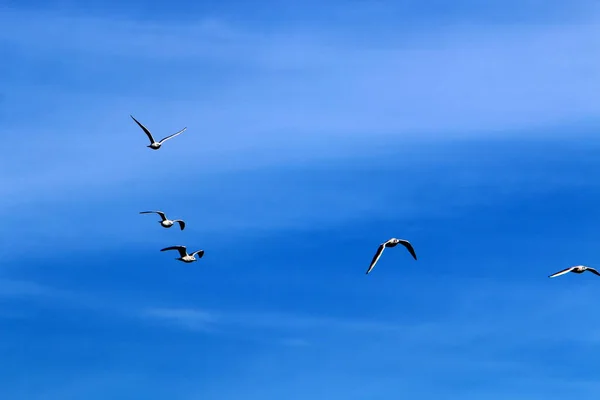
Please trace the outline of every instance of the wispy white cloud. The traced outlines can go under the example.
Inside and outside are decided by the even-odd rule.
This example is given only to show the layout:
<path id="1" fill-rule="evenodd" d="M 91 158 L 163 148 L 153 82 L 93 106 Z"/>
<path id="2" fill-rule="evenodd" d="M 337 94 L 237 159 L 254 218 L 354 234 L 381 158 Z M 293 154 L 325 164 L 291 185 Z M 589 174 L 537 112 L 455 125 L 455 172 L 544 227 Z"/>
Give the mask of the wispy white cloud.
<path id="1" fill-rule="evenodd" d="M 0 297 L 7 298 L 20 298 L 58 296 L 63 294 L 63 292 L 54 288 L 30 281 L 7 279 L 0 279 Z"/>
<path id="2" fill-rule="evenodd" d="M 151 308 L 153 309 L 144 310 L 141 314 L 142 318 L 146 318 L 162 320 L 168 323 L 173 323 L 179 326 L 196 331 L 203 331 L 210 332 L 219 321 L 214 314 L 206 311 L 190 309 Z"/>
<path id="3" fill-rule="evenodd" d="M 248 79 L 229 78 L 217 86 L 204 82 L 188 84 L 186 101 L 165 101 L 181 118 L 233 136 L 248 145 L 260 138 L 278 139 L 274 132 L 313 133 L 306 136 L 314 139 L 315 135 L 376 134 L 430 132 L 458 135 L 481 134 L 481 130 L 507 129 L 541 125 L 594 116 L 598 109 L 592 100 L 600 81 L 598 70 L 599 58 L 590 50 L 598 44 L 597 14 L 572 24 L 542 26 L 454 26 L 432 33 L 423 31 L 392 33 L 383 37 L 367 35 L 364 41 L 349 43 L 332 28 L 267 34 L 231 26 L 221 21 L 203 21 L 187 25 L 159 25 L 137 21 L 44 15 L 5 12 L 0 19 L 10 26 L 5 40 L 14 42 L 24 50 L 37 46 L 53 50 L 64 47 L 83 54 L 122 51 L 127 53 L 133 62 L 144 64 L 142 57 L 149 56 L 162 60 L 180 56 L 180 63 L 207 58 L 220 64 L 230 62 L 239 66 Z M 155 115 L 152 101 L 134 97 L 140 107 Z M 111 99 L 123 101 L 128 89 L 113 87 L 120 90 Z M 124 64 L 122 74 L 134 76 L 133 65 Z M 192 65 L 198 77 L 202 74 L 202 66 Z M 180 94 L 172 93 L 173 99 L 181 99 Z M 274 68 L 282 71 L 274 75 Z"/>
<path id="4" fill-rule="evenodd" d="M 255 312 L 227 312 L 215 310 L 206 310 L 190 308 L 149 308 L 141 312 L 140 316 L 145 319 L 150 318 L 170 324 L 174 322 L 180 327 L 194 331 L 209 332 L 212 328 L 220 332 L 224 330 L 236 330 L 241 329 L 279 331 L 290 331 L 294 332 L 319 329 L 365 332 L 374 331 L 385 332 L 402 330 L 401 326 L 384 322 L 340 319 L 314 316 L 300 316 L 287 313 Z"/>
<path id="5" fill-rule="evenodd" d="M 85 81 L 106 83 L 94 86 L 56 81 L 33 87 L 17 76 L 4 91 L 11 108 L 25 109 L 40 101 L 54 110 L 29 120 L 7 120 L 8 127 L 38 133 L 8 137 L 8 143 L 16 152 L 3 166 L 19 161 L 30 165 L 18 177 L 41 183 L 51 181 L 62 186 L 81 177 L 141 178 L 153 161 L 132 149 L 143 148 L 146 139 L 127 118 L 132 112 L 157 132 L 167 132 L 186 124 L 190 129 L 162 160 L 180 168 L 228 168 L 242 156 L 244 166 L 276 160 L 281 163 L 296 153 L 305 157 L 329 151 L 331 140 L 336 140 L 336 153 L 376 137 L 441 138 L 450 137 L 516 134 L 510 130 L 550 125 L 571 120 L 595 118 L 600 109 L 594 97 L 600 88 L 600 59 L 591 49 L 598 47 L 597 15 L 570 25 L 504 27 L 450 26 L 445 32 L 412 32 L 408 39 L 401 33 L 378 37 L 367 36 L 362 42 L 348 43 L 325 26 L 313 31 L 277 32 L 267 35 L 212 20 L 186 25 L 159 25 L 137 21 L 24 13 L 4 10 L 0 14 L 5 41 L 17 50 L 12 68 L 41 60 L 18 59 L 47 48 L 50 54 L 64 48 L 77 53 L 77 62 L 59 68 L 66 75 L 81 74 Z M 148 89 L 160 77 L 171 85 L 186 83 L 183 90 L 155 91 L 156 95 L 135 95 L 141 78 Z M 207 67 L 204 58 L 224 67 L 228 63 L 236 66 L 236 72 L 226 73 L 214 83 L 202 77 Z M 167 60 L 178 72 L 174 75 L 156 64 Z M 39 161 L 41 153 L 46 161 L 56 158 L 50 169 Z M 111 149 L 97 147 L 103 143 L 120 143 Z M 30 137 L 53 137 L 36 143 Z M 115 53 L 127 55 L 127 60 L 118 60 Z M 92 64 L 97 68 L 93 74 L 86 72 Z M 151 72 L 139 73 L 140 66 Z"/>
<path id="6" fill-rule="evenodd" d="M 110 120 L 122 120 L 124 108 L 143 110 L 146 115 L 166 115 L 172 121 L 183 120 L 209 134 L 188 137 L 188 151 L 205 156 L 202 147 L 250 148 L 263 146 L 267 143 L 289 149 L 300 144 L 305 152 L 314 144 L 324 145 L 326 138 L 342 138 L 349 134 L 365 136 L 399 134 L 444 136 L 507 134 L 496 131 L 551 124 L 573 119 L 594 117 L 599 109 L 592 100 L 600 85 L 599 58 L 590 50 L 598 44 L 596 16 L 568 25 L 499 27 L 455 26 L 433 33 L 413 31 L 407 40 L 403 32 L 382 37 L 367 37 L 361 42 L 349 43 L 326 27 L 311 31 L 281 32 L 268 35 L 232 27 L 220 21 L 201 22 L 187 26 L 175 25 L 154 25 L 137 21 L 100 20 L 86 17 L 69 18 L 49 15 L 27 15 L 11 12 L 0 18 L 11 27 L 5 40 L 14 42 L 25 51 L 35 46 L 51 49 L 68 47 L 83 54 L 121 50 L 129 54 L 133 64 L 122 63 L 121 77 L 135 76 L 138 63 L 153 68 L 141 57 L 151 56 L 161 60 L 181 56 L 180 64 L 205 57 L 218 63 L 234 63 L 245 77 L 229 76 L 217 85 L 202 79 L 186 83 L 185 95 L 175 90 L 168 99 L 138 97 L 125 87 L 111 86 L 116 92 L 110 96 L 92 91 L 88 94 L 65 87 L 59 98 L 77 107 L 78 102 L 91 110 L 77 110 L 83 118 L 102 113 Z M 126 129 L 123 122 L 116 124 L 101 122 L 111 139 L 123 135 L 114 128 Z M 157 129 L 173 128 L 157 118 L 148 122 Z M 202 77 L 203 67 L 195 64 L 189 67 L 197 72 L 183 79 Z M 161 79 L 171 79 L 165 70 L 161 70 Z M 100 127 L 88 127 L 90 135 Z M 221 59 L 226 53 L 230 61 Z"/>
<path id="7" fill-rule="evenodd" d="M 408 317 L 390 314 L 386 317 L 379 316 L 373 319 L 357 317 L 348 318 L 328 317 L 311 314 L 303 316 L 288 312 L 207 310 L 190 308 L 150 308 L 141 311 L 139 315 L 144 318 L 149 317 L 170 325 L 175 320 L 182 329 L 207 333 L 212 326 L 214 333 L 230 333 L 256 330 L 276 335 L 286 332 L 290 335 L 308 336 L 327 341 L 343 334 L 350 341 L 366 337 L 396 338 L 412 343 L 428 342 L 430 346 L 442 349 L 470 344 L 475 347 L 487 341 L 495 341 L 497 350 L 504 351 L 506 347 L 517 347 L 534 341 L 538 344 L 571 342 L 592 345 L 597 342 L 600 329 L 600 319 L 589 315 L 587 310 L 571 312 L 582 299 L 593 299 L 593 285 L 579 282 L 576 289 L 568 284 L 560 289 L 550 290 L 541 284 L 498 284 L 487 281 L 473 281 L 473 286 L 461 286 L 456 289 L 447 289 L 437 294 L 447 299 L 443 315 L 422 317 L 414 316 Z M 577 332 L 582 321 L 586 321 L 586 333 Z M 503 337 L 511 335 L 511 340 L 503 345 Z M 573 289 L 578 291 L 580 297 L 574 297 Z M 505 297 L 510 293 L 510 301 Z"/>
<path id="8" fill-rule="evenodd" d="M 0 300 L 10 301 L 11 305 L 2 311 L 9 313 L 14 312 L 19 313 L 18 303 L 24 301 L 33 306 L 41 304 L 47 308 L 60 310 L 67 314 L 74 311 L 82 311 L 87 312 L 91 315 L 99 315 L 108 314 L 113 318 L 139 318 L 140 314 L 139 309 L 135 308 L 135 300 L 128 297 L 124 299 L 112 293 L 108 296 L 104 293 L 97 292 L 93 293 L 86 292 L 79 287 L 73 287 L 72 284 L 61 287 L 32 280 L 15 279 L 7 277 L 0 279 Z M 126 301 L 129 307 L 120 307 L 120 301 Z M 155 317 L 161 315 L 156 313 Z M 131 310 L 135 309 L 135 314 Z"/>
<path id="9" fill-rule="evenodd" d="M 29 229 L 36 231 L 34 206 L 48 210 L 57 205 L 79 208 L 80 202 L 113 200 L 115 191 L 140 201 L 157 203 L 152 191 L 158 185 L 151 177 L 176 186 L 192 181 L 218 187 L 226 175 L 204 180 L 210 174 L 253 168 L 307 163 L 312 161 L 379 151 L 395 141 L 425 149 L 432 141 L 499 136 L 576 136 L 568 122 L 594 120 L 600 109 L 595 95 L 600 89 L 600 58 L 591 49 L 598 47 L 598 14 L 592 13 L 580 21 L 548 25 L 450 25 L 432 32 L 412 28 L 408 30 L 365 32 L 361 40 L 348 41 L 343 30 L 328 26 L 278 28 L 269 33 L 215 19 L 179 24 L 160 24 L 126 19 L 34 13 L 3 9 L 0 13 L 3 39 L 13 55 L 6 68 L 4 126 L 11 128 L 3 142 L 12 151 L 0 161 L 0 168 L 13 172 L 2 179 L 1 202 L 5 215 L 22 208 L 28 210 Z M 299 213 L 277 220 L 284 225 L 306 219 L 299 208 L 328 208 L 328 216 L 348 215 L 348 208 L 337 207 L 342 190 L 354 213 L 385 209 L 387 202 L 397 203 L 397 196 L 379 188 L 375 195 L 385 199 L 367 204 L 347 188 L 334 188 L 296 206 Z M 128 116 L 132 112 L 154 131 L 168 133 L 187 125 L 188 131 L 156 153 L 145 148 L 146 138 Z M 223 217 L 230 220 L 227 226 L 250 224 L 237 216 L 223 199 Z M 38 80 L 40 66 L 50 63 L 55 75 Z M 56 65 L 54 50 L 69 55 L 70 62 Z M 81 233 L 84 226 L 63 233 L 68 240 Z M 248 201 L 263 205 L 248 191 Z M 61 218 L 48 216 L 59 229 Z M 409 212 L 414 212 L 414 203 L 402 205 Z M 560 124 L 566 129 L 542 129 Z M 281 203 L 293 196 L 281 195 Z M 110 224 L 106 218 L 96 226 Z M 423 152 L 423 158 L 435 159 Z"/>
<path id="10" fill-rule="evenodd" d="M 304 339 L 300 338 L 287 338 L 281 340 L 281 343 L 286 346 L 293 347 L 303 347 L 310 346 L 310 342 Z"/>
<path id="11" fill-rule="evenodd" d="M 14 44 L 22 48 L 34 48 L 43 53 L 37 55 L 52 55 L 64 51 L 87 54 L 101 54 L 105 56 L 125 56 L 132 59 L 148 58 L 161 60 L 167 57 L 173 57 L 181 62 L 202 57 L 219 60 L 219 55 L 225 55 L 225 59 L 245 51 L 250 52 L 249 48 L 239 47 L 238 44 L 246 44 L 264 36 L 250 36 L 252 32 L 244 32 L 233 28 L 224 22 L 211 18 L 198 19 L 193 23 L 169 24 L 120 18 L 116 16 L 112 18 L 54 12 L 34 12 L 3 8 L 0 12 L 0 21 L 14 29 L 12 34 L 4 30 L 0 37 L 6 42 Z"/>

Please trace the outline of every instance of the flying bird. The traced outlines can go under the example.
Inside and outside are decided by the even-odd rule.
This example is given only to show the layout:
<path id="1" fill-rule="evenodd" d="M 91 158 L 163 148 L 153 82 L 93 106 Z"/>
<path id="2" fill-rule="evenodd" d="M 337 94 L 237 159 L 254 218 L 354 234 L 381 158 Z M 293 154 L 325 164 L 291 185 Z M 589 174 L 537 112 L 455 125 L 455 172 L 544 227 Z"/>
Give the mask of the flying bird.
<path id="1" fill-rule="evenodd" d="M 196 261 L 197 261 L 195 255 L 198 254 L 198 259 L 202 258 L 204 254 L 204 250 L 199 250 L 194 252 L 190 254 L 187 253 L 186 246 L 182 246 L 178 245 L 179 246 L 173 246 L 161 249 L 160 251 L 164 251 L 175 250 L 179 251 L 180 257 L 175 259 L 182 261 L 186 263 L 190 263 Z"/>
<path id="2" fill-rule="evenodd" d="M 149 130 L 142 124 L 131 115 L 130 116 L 139 126 L 146 134 L 150 140 L 151 144 L 146 147 L 148 147 L 154 150 L 158 150 L 165 141 L 174 137 L 184 132 L 187 128 L 188 127 L 185 127 L 181 130 L 160 140 L 160 141 L 156 142 Z"/>
<path id="3" fill-rule="evenodd" d="M 182 220 L 176 219 L 178 220 L 171 220 L 167 218 L 164 212 L 160 211 L 142 211 L 144 212 L 140 212 L 140 214 L 145 214 L 154 213 L 158 214 L 161 218 L 161 221 L 158 221 L 161 225 L 162 226 L 166 228 L 170 228 L 172 226 L 177 222 L 179 225 L 181 230 L 184 230 L 185 226 L 185 222 Z"/>
<path id="4" fill-rule="evenodd" d="M 586 270 L 600 276 L 600 274 L 596 269 L 582 265 L 577 265 L 579 266 L 574 266 L 555 273 L 549 276 L 549 278 L 557 277 L 558 276 L 571 272 L 575 273 L 580 274 L 586 271 Z"/>
<path id="5" fill-rule="evenodd" d="M 383 252 L 386 247 L 394 247 L 398 245 L 398 244 L 402 244 L 408 250 L 415 260 L 417 259 L 416 254 L 412 246 L 409 241 L 395 238 L 392 238 L 387 241 L 381 244 L 378 248 L 366 273 L 369 274 L 374 267 L 381 256 Z"/>

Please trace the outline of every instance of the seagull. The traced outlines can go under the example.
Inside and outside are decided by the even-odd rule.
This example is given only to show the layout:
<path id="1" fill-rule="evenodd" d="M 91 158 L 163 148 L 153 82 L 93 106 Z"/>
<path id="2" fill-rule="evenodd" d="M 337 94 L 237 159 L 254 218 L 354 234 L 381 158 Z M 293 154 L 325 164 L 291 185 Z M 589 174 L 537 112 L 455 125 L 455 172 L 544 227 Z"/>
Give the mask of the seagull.
<path id="1" fill-rule="evenodd" d="M 399 244 L 401 244 L 406 247 L 415 260 L 417 259 L 416 254 L 412 246 L 409 241 L 395 238 L 392 238 L 387 241 L 381 244 L 378 248 L 366 273 L 369 274 L 381 256 L 383 252 L 386 247 L 394 247 Z"/>
<path id="2" fill-rule="evenodd" d="M 160 211 L 142 211 L 144 212 L 140 212 L 140 214 L 145 214 L 154 213 L 158 214 L 161 218 L 163 220 L 159 221 L 158 221 L 161 225 L 162 226 L 166 228 L 169 228 L 174 225 L 176 221 L 179 225 L 181 230 L 184 230 L 185 226 L 185 222 L 182 220 L 176 219 L 178 220 L 169 220 L 166 216 L 164 212 Z"/>
<path id="3" fill-rule="evenodd" d="M 181 130 L 160 140 L 160 141 L 156 142 L 149 130 L 142 124 L 131 115 L 130 116 L 140 127 L 146 134 L 150 140 L 151 144 L 146 147 L 148 147 L 154 150 L 158 150 L 161 146 L 163 142 L 180 134 L 185 131 L 188 127 L 185 127 Z"/>
<path id="4" fill-rule="evenodd" d="M 177 246 L 173 246 L 161 249 L 160 251 L 176 250 L 180 253 L 180 257 L 175 259 L 182 261 L 186 263 L 190 263 L 196 261 L 197 261 L 195 255 L 198 254 L 198 259 L 203 257 L 204 253 L 204 250 L 199 250 L 194 252 L 190 254 L 187 253 L 186 246 L 183 246 L 179 245 Z"/>
<path id="5" fill-rule="evenodd" d="M 600 274 L 596 269 L 582 265 L 577 265 L 579 266 L 574 266 L 555 273 L 549 276 L 549 278 L 557 277 L 558 276 L 571 272 L 575 273 L 580 274 L 586 271 L 586 270 L 600 276 Z"/>

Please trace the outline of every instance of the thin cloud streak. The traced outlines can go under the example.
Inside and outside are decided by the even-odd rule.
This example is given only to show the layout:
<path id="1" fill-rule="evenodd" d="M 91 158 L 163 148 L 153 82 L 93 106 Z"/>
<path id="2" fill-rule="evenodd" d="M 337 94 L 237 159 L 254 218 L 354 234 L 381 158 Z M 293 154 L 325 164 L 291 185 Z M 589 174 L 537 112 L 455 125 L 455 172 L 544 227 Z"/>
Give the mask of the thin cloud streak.
<path id="1" fill-rule="evenodd" d="M 10 279 L 0 278 L 0 298 L 9 298 L 13 299 L 24 298 L 55 297 L 65 296 L 65 292 L 60 290 L 31 281 Z"/>
<path id="2" fill-rule="evenodd" d="M 377 322 L 308 316 L 304 317 L 292 315 L 285 313 L 251 312 L 244 313 L 211 311 L 185 308 L 161 308 L 155 309 L 151 308 L 141 314 L 145 316 L 149 316 L 167 321 L 176 320 L 180 322 L 181 326 L 195 330 L 196 322 L 217 324 L 248 328 L 284 330 L 323 329 L 322 328 L 361 331 L 399 331 L 402 327 L 391 324 Z M 201 331 L 205 327 L 201 325 Z"/>
<path id="3" fill-rule="evenodd" d="M 350 339 L 353 333 L 362 337 L 365 333 L 372 337 L 392 337 L 412 342 L 428 341 L 431 346 L 444 348 L 471 343 L 478 346 L 487 341 L 499 341 L 496 349 L 503 352 L 504 346 L 517 347 L 534 341 L 541 345 L 552 343 L 556 344 L 569 342 L 593 344 L 597 343 L 600 330 L 600 318 L 590 317 L 586 310 L 574 313 L 570 311 L 581 302 L 594 298 L 594 284 L 589 282 L 577 285 L 578 297 L 574 296 L 575 287 L 570 285 L 553 290 L 545 287 L 540 276 L 540 283 L 534 285 L 512 284 L 498 284 L 487 281 L 474 281 L 472 289 L 449 290 L 442 294 L 452 306 L 450 314 L 432 318 L 407 317 L 389 315 L 388 320 L 376 319 L 322 317 L 311 315 L 304 316 L 283 312 L 224 311 L 189 308 L 149 308 L 141 311 L 140 316 L 161 320 L 169 325 L 175 320 L 182 329 L 207 333 L 211 324 L 217 332 L 238 332 L 242 330 L 275 331 L 315 334 L 322 339 L 335 337 L 342 332 Z M 581 320 L 585 320 L 589 329 L 585 334 L 577 333 Z M 501 345 L 502 338 L 511 335 L 511 342 Z M 506 293 L 511 293 L 511 301 L 506 303 Z M 495 310 L 491 314 L 483 310 Z"/>
<path id="4" fill-rule="evenodd" d="M 25 298 L 44 302 L 46 306 L 64 308 L 65 313 L 70 309 L 87 309 L 92 313 L 111 314 L 119 318 L 136 319 L 143 321 L 161 321 L 168 326 L 177 326 L 183 329 L 199 332 L 217 334 L 240 329 L 282 331 L 308 331 L 339 332 L 339 331 L 388 335 L 407 335 L 414 338 L 439 329 L 438 323 L 430 321 L 400 323 L 387 321 L 350 318 L 352 319 L 308 315 L 304 316 L 286 312 L 250 311 L 226 311 L 189 308 L 149 307 L 138 309 L 137 302 L 128 304 L 127 298 L 117 301 L 107 301 L 92 295 L 71 290 L 61 290 L 29 281 L 2 279 L 0 283 L 0 297 L 15 299 Z"/>
<path id="5" fill-rule="evenodd" d="M 174 323 L 179 326 L 195 331 L 212 332 L 212 328 L 214 324 L 219 322 L 219 320 L 213 313 L 205 311 L 192 309 L 177 309 L 154 308 L 145 310 L 141 314 L 142 318 L 156 319 Z"/>

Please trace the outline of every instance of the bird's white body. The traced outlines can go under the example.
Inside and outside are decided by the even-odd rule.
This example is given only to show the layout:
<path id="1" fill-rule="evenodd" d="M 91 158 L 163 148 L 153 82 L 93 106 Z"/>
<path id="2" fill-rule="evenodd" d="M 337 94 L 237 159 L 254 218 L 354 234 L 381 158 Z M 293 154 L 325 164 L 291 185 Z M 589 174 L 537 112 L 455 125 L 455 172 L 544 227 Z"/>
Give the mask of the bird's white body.
<path id="1" fill-rule="evenodd" d="M 161 143 L 157 142 L 155 142 L 151 143 L 151 144 L 146 147 L 148 147 L 152 149 L 157 150 L 161 147 Z"/>
<path id="2" fill-rule="evenodd" d="M 173 220 L 166 219 L 168 220 L 159 221 L 159 222 L 163 227 L 168 228 L 172 227 L 174 224 Z"/>
<path id="3" fill-rule="evenodd" d="M 190 263 L 196 261 L 198 260 L 192 255 L 185 255 L 187 256 L 177 258 L 177 259 L 187 263 Z"/>

